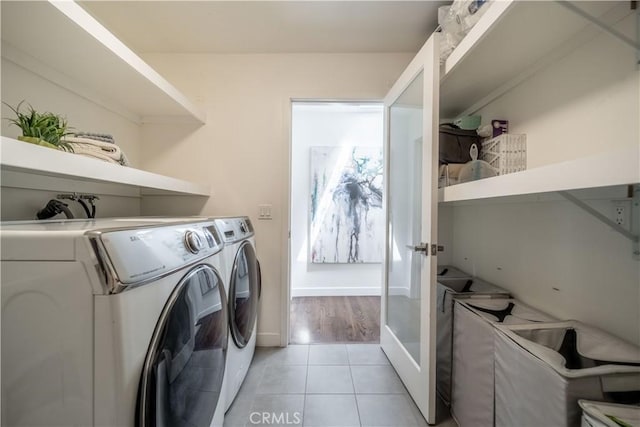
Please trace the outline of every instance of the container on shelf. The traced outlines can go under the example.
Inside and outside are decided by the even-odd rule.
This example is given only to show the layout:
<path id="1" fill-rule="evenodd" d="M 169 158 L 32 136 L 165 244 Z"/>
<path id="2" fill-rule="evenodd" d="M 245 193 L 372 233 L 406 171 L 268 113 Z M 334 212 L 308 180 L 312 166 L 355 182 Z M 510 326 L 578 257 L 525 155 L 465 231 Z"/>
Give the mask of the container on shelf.
<path id="1" fill-rule="evenodd" d="M 475 277 L 445 277 L 438 277 L 437 289 L 436 316 L 436 388 L 443 401 L 448 405 L 451 400 L 451 375 L 452 353 L 452 334 L 454 314 L 453 310 L 454 298 L 465 299 L 509 298 L 510 294 L 506 290 Z"/>
<path id="2" fill-rule="evenodd" d="M 640 398 L 640 348 L 598 329 L 576 321 L 520 325 L 496 325 L 495 342 L 495 423 L 496 427 L 509 426 L 579 426 L 581 415 L 578 400 L 613 401 L 617 403 L 637 403 Z"/>
<path id="3" fill-rule="evenodd" d="M 581 427 L 619 427 L 624 424 L 619 423 L 621 422 L 634 427 L 640 426 L 640 406 L 625 405 L 584 400 L 579 400 L 578 403 L 582 410 Z"/>
<path id="4" fill-rule="evenodd" d="M 515 299 L 456 299 L 454 306 L 454 319 L 453 332 L 451 412 L 459 427 L 493 427 L 494 420 L 494 325 L 502 323 L 507 324 L 521 324 L 537 322 L 554 322 L 558 320 Z"/>
<path id="5" fill-rule="evenodd" d="M 488 163 L 494 168 L 498 175 L 502 175 L 526 170 L 527 165 L 526 144 L 526 134 L 510 134 L 506 133 L 482 142 L 481 159 Z"/>

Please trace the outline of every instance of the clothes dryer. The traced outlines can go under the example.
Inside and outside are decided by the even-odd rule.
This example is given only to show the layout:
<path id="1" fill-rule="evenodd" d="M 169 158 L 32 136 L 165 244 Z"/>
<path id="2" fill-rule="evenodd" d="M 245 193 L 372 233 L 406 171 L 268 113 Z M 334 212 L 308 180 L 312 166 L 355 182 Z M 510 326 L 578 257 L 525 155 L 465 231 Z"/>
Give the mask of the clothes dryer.
<path id="1" fill-rule="evenodd" d="M 228 378 L 226 394 L 227 398 L 227 410 L 231 405 L 245 378 L 253 357 L 255 350 L 257 330 L 257 319 L 258 305 L 261 289 L 261 275 L 259 263 L 256 256 L 254 230 L 249 217 L 235 217 L 231 218 L 215 218 L 215 224 L 225 243 L 223 251 L 227 275 L 226 280 L 228 287 L 230 336 L 229 341 L 229 352 L 227 368 L 228 372 Z"/>
<path id="2" fill-rule="evenodd" d="M 223 283 L 222 243 L 211 220 L 161 223 L 147 219 L 3 223 L 0 232 L 2 248 L 2 425 L 222 426 L 225 402 L 228 331 L 227 303 Z"/>

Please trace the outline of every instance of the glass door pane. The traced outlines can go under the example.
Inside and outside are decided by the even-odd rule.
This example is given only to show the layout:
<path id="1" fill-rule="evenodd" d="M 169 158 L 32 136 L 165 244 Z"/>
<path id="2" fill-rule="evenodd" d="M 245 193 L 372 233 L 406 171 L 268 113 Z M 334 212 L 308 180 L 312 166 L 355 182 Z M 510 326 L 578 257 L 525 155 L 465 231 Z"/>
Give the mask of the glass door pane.
<path id="1" fill-rule="evenodd" d="M 419 366 L 420 363 L 421 285 L 421 253 L 413 251 L 413 247 L 421 242 L 422 202 L 422 145 L 423 123 L 423 72 L 420 72 L 391 107 L 389 113 L 389 201 L 389 241 L 390 245 L 388 262 L 387 325 Z"/>
<path id="2" fill-rule="evenodd" d="M 384 283 L 381 304 L 381 321 L 380 342 L 382 348 L 428 423 L 435 423 L 435 338 L 436 334 L 435 315 L 435 274 L 436 258 L 433 250 L 437 242 L 437 195 L 439 63 L 438 34 L 434 34 L 407 67 L 385 98 L 385 126 L 386 132 L 385 151 L 387 161 L 385 203 L 387 218 Z"/>

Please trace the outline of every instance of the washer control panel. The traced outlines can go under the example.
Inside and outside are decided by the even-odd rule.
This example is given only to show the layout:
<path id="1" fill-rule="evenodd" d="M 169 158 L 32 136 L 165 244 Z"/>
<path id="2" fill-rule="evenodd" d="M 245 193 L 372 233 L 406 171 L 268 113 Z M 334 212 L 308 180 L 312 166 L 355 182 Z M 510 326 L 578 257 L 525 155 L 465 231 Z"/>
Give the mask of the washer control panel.
<path id="1" fill-rule="evenodd" d="M 119 279 L 123 284 L 132 284 L 142 281 L 170 272 L 219 252 L 224 246 L 212 220 L 196 223 L 166 224 L 142 228 L 101 232 L 99 238 L 109 259 Z"/>
<path id="2" fill-rule="evenodd" d="M 196 254 L 200 252 L 204 247 L 203 241 L 198 232 L 193 230 L 188 230 L 185 234 L 184 238 L 184 242 L 185 246 L 191 253 Z"/>

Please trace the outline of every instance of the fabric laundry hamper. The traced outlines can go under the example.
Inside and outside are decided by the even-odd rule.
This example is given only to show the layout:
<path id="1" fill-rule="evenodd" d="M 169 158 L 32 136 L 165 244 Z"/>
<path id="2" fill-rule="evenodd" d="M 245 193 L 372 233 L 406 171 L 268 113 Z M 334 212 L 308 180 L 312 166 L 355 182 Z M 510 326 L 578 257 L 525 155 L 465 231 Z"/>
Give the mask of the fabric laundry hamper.
<path id="1" fill-rule="evenodd" d="M 602 401 L 615 401 L 619 403 L 636 403 L 640 397 L 640 348 L 588 325 L 575 321 L 521 325 L 496 325 L 495 342 L 495 414 L 496 426 L 502 427 L 553 426 L 580 426 L 580 410 L 577 400 L 584 399 Z"/>
<path id="2" fill-rule="evenodd" d="M 456 267 L 449 265 L 437 265 L 437 279 L 444 278 L 471 278 L 472 276 L 459 269 Z"/>
<path id="3" fill-rule="evenodd" d="M 616 404 L 604 402 L 599 402 L 583 400 L 579 400 L 579 405 L 582 409 L 581 427 L 620 427 L 621 423 L 635 427 L 640 427 L 640 407 L 636 406 Z"/>
<path id="4" fill-rule="evenodd" d="M 494 324 L 523 324 L 537 322 L 556 322 L 557 320 L 514 299 L 455 299 L 454 307 L 452 369 L 451 412 L 459 427 L 490 427 L 494 425 Z"/>
<path id="5" fill-rule="evenodd" d="M 450 404 L 451 398 L 451 368 L 452 346 L 453 312 L 453 304 L 454 298 L 509 298 L 509 293 L 503 289 L 477 278 L 456 278 L 438 277 L 437 289 L 436 342 L 436 384 L 437 390 L 444 403 Z"/>

